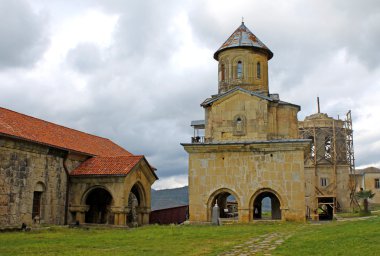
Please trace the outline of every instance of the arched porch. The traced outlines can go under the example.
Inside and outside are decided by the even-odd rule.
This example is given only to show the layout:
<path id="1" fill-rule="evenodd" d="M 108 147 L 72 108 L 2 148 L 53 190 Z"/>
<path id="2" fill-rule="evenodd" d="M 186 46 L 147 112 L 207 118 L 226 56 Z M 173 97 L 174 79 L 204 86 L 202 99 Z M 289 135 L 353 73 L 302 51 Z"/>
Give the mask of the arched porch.
<path id="1" fill-rule="evenodd" d="M 85 205 L 87 205 L 87 210 L 85 213 L 85 223 L 108 224 L 113 224 L 114 220 L 113 214 L 111 210 L 111 207 L 113 203 L 113 198 L 110 192 L 106 189 L 102 187 L 97 187 L 89 189 L 85 196 Z"/>
<path id="2" fill-rule="evenodd" d="M 252 214 L 253 220 L 282 220 L 281 204 L 282 205 L 280 196 L 274 190 L 267 188 L 263 189 L 259 189 L 252 197 L 250 205 L 252 205 Z"/>
<path id="3" fill-rule="evenodd" d="M 239 206 L 239 200 L 236 193 L 233 191 L 227 188 L 222 188 L 213 192 L 210 196 L 207 205 L 207 221 L 211 222 L 213 218 L 213 209 L 216 204 L 219 208 L 219 215 L 217 218 L 229 219 L 234 220 L 238 220 L 239 216 L 238 214 Z"/>

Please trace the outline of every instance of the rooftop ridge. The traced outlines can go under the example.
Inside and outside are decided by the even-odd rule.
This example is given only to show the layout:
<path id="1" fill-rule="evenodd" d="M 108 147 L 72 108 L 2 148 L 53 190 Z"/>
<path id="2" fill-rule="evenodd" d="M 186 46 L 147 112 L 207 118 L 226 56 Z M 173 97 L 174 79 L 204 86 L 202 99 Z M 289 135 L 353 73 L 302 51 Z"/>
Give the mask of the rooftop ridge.
<path id="1" fill-rule="evenodd" d="M 59 124 L 49 121 L 33 116 L 25 114 L 9 109 L 2 107 L 0 107 L 0 109 L 2 109 L 11 112 L 30 118 L 40 121 L 45 122 L 51 124 L 55 126 L 57 126 L 70 130 L 96 137 L 103 139 L 104 139 L 108 140 L 112 142 L 113 141 L 109 139 L 104 137 L 86 132 L 82 131 L 72 128 Z M 8 124 L 4 124 L 8 126 L 10 125 Z M 13 129 L 14 129 L 14 127 L 10 127 Z M 0 114 L 1 116 L 1 111 Z"/>
<path id="2" fill-rule="evenodd" d="M 38 118 L 33 116 L 24 114 L 19 112 L 2 107 L 0 107 L 0 134 L 40 144 L 89 155 L 115 156 L 118 155 L 134 155 L 111 140 L 103 137 L 85 132 Z"/>

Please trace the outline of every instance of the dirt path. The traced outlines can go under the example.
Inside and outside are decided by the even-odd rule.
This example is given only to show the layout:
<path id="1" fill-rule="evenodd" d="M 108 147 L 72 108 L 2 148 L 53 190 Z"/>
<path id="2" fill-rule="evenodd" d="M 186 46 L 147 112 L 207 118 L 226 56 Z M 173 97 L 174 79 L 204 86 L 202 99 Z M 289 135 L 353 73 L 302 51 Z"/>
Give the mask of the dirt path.
<path id="1" fill-rule="evenodd" d="M 271 251 L 275 249 L 291 236 L 288 232 L 287 234 L 281 233 L 269 233 L 271 234 L 260 235 L 262 236 L 255 237 L 242 244 L 234 246 L 231 250 L 223 253 L 219 254 L 219 256 L 241 256 L 256 255 L 260 253 L 262 255 L 271 255 Z"/>

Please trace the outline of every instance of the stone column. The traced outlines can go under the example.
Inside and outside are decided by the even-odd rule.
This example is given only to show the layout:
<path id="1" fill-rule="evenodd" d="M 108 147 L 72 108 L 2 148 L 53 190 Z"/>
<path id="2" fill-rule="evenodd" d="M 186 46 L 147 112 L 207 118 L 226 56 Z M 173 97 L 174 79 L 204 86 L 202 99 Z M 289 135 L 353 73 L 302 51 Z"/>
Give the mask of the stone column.
<path id="1" fill-rule="evenodd" d="M 145 225 L 149 224 L 149 217 L 150 211 L 151 211 L 149 207 L 139 207 L 138 210 L 138 224 L 141 225 Z"/>
<path id="2" fill-rule="evenodd" d="M 239 222 L 246 223 L 248 223 L 250 221 L 250 217 L 249 210 L 251 209 L 243 209 L 239 207 L 238 210 L 238 216 Z"/>
<path id="3" fill-rule="evenodd" d="M 83 223 L 85 223 L 85 213 L 89 210 L 90 206 L 88 205 L 73 205 L 69 207 L 69 211 L 75 213 L 75 221 L 77 221 L 82 224 Z"/>
<path id="4" fill-rule="evenodd" d="M 128 223 L 126 223 L 126 218 L 128 211 L 127 207 L 122 207 L 115 206 L 111 207 L 112 214 L 113 212 L 114 214 L 114 225 L 120 225 L 124 226 Z"/>

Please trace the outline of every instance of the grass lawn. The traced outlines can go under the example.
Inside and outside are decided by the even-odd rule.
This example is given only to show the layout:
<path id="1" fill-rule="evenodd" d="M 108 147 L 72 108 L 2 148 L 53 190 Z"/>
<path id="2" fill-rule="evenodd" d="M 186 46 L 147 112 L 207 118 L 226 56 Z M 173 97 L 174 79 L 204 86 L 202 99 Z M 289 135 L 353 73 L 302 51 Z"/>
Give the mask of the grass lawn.
<path id="1" fill-rule="evenodd" d="M 221 252 L 228 251 L 234 245 L 243 243 L 250 238 L 272 232 L 293 233 L 292 237 L 271 253 L 275 255 L 376 255 L 380 248 L 380 217 L 376 217 L 365 220 L 355 221 L 325 223 L 320 225 L 283 222 L 272 222 L 241 225 L 217 226 L 150 226 L 129 230 L 92 228 L 88 230 L 80 229 L 71 229 L 63 227 L 53 227 L 48 230 L 25 232 L 0 233 L 0 255 L 89 255 L 93 256 L 100 255 L 184 255 L 216 255 Z"/>

